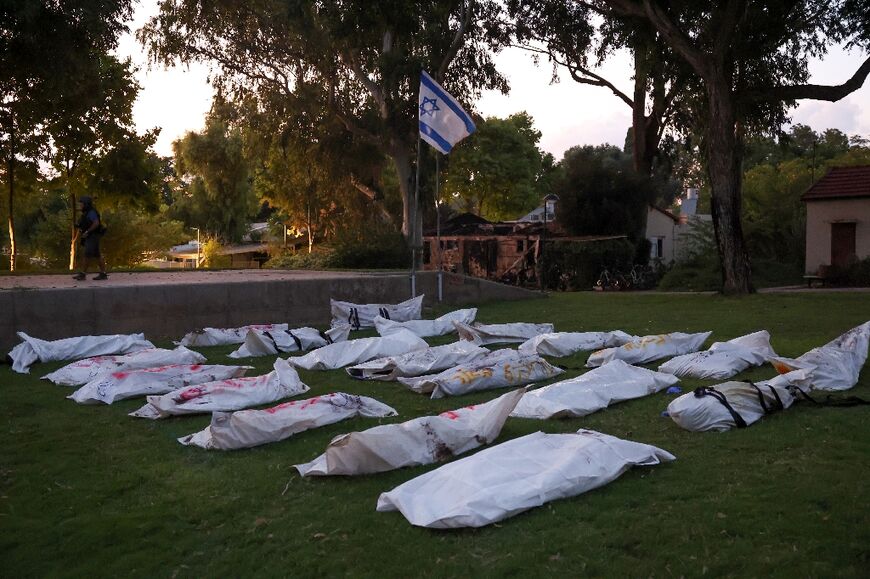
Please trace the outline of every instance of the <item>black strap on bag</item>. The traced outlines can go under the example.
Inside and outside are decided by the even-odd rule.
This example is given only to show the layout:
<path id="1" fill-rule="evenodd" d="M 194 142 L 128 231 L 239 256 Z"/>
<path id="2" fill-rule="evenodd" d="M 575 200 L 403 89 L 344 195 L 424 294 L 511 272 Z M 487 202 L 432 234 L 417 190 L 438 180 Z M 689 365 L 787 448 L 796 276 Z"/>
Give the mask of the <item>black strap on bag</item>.
<path id="1" fill-rule="evenodd" d="M 841 398 L 836 398 L 832 395 L 827 395 L 823 402 L 812 397 L 801 389 L 796 386 L 790 386 L 789 390 L 792 394 L 817 406 L 844 407 L 849 407 L 865 405 L 870 405 L 870 401 L 861 398 L 856 396 L 849 396 Z"/>
<path id="2" fill-rule="evenodd" d="M 359 317 L 357 308 L 351 307 L 348 319 L 348 323 L 351 325 L 354 330 L 359 330 L 361 326 L 360 325 Z"/>
<path id="3" fill-rule="evenodd" d="M 321 337 L 325 340 L 327 344 L 330 344 L 334 343 L 332 338 L 326 332 L 322 331 L 319 332 L 319 333 Z"/>
<path id="4" fill-rule="evenodd" d="M 268 337 L 271 341 L 277 352 L 281 353 L 284 352 L 275 339 L 269 331 L 264 331 L 263 334 L 264 336 Z"/>
<path id="5" fill-rule="evenodd" d="M 388 311 L 386 307 L 383 307 L 379 309 L 379 311 L 380 315 L 384 318 L 388 320 L 390 320 L 391 319 Z"/>
<path id="6" fill-rule="evenodd" d="M 757 392 L 760 404 L 765 415 L 766 414 L 770 414 L 777 411 L 783 410 L 784 406 L 778 393 L 773 386 L 767 385 L 767 387 L 775 400 L 775 402 L 772 408 L 768 406 L 761 388 L 753 382 L 748 382 Z"/>
<path id="7" fill-rule="evenodd" d="M 285 330 L 288 335 L 293 339 L 297 347 L 298 351 L 303 351 L 303 348 L 301 340 L 290 330 Z"/>
<path id="8" fill-rule="evenodd" d="M 724 394 L 710 387 L 699 387 L 694 390 L 694 396 L 697 398 L 701 398 L 705 396 L 711 396 L 723 405 L 728 410 L 732 417 L 737 428 L 746 428 L 747 424 L 740 414 L 731 406 Z"/>

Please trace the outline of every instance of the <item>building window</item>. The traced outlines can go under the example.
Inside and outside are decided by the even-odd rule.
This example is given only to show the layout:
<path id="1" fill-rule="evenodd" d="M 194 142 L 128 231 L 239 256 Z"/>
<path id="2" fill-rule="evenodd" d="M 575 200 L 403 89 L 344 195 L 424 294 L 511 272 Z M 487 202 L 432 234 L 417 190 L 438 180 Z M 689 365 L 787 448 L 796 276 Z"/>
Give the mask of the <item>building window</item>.
<path id="1" fill-rule="evenodd" d="M 429 264 L 431 260 L 431 243 L 428 241 L 424 241 L 423 250 L 423 264 Z"/>
<path id="2" fill-rule="evenodd" d="M 663 251 L 663 247 L 664 237 L 655 237 L 653 238 L 648 238 L 651 244 L 650 257 L 653 259 L 660 259 L 664 258 Z"/>
<path id="3" fill-rule="evenodd" d="M 458 249 L 458 240 L 443 240 L 439 243 L 442 250 L 447 250 Z"/>
<path id="4" fill-rule="evenodd" d="M 525 250 L 525 240 L 517 240 L 516 245 L 516 253 L 522 254 Z"/>

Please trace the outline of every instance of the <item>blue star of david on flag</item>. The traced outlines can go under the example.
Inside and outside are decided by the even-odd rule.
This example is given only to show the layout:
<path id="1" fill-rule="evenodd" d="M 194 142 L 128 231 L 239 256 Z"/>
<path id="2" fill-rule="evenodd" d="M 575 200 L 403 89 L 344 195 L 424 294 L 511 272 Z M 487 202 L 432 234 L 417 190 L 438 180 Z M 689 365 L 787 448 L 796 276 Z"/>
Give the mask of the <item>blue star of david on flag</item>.
<path id="1" fill-rule="evenodd" d="M 435 112 L 441 110 L 437 105 L 437 99 L 432 99 L 425 96 L 421 105 L 420 106 L 420 116 L 427 115 L 434 116 Z"/>
<path id="2" fill-rule="evenodd" d="M 421 76 L 419 98 L 419 123 L 420 137 L 441 153 L 448 154 L 456 143 L 473 133 L 476 129 L 471 117 L 467 114 L 453 97 L 448 93 L 423 70 Z"/>

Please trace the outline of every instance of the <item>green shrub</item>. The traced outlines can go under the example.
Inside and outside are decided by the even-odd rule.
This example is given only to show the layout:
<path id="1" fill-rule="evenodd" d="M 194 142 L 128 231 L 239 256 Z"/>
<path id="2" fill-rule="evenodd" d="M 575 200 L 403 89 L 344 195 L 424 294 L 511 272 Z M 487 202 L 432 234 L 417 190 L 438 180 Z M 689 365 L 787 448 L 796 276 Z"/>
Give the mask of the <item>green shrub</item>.
<path id="1" fill-rule="evenodd" d="M 796 266 L 793 262 L 774 259 L 752 259 L 752 270 L 753 284 L 758 288 L 782 286 L 800 284 L 803 282 L 802 274 L 802 266 Z"/>
<path id="2" fill-rule="evenodd" d="M 329 269 L 334 267 L 334 249 L 327 247 L 317 247 L 311 254 L 306 251 L 293 254 L 287 253 L 273 256 L 266 264 L 268 268 L 283 269 L 303 269 L 316 270 Z"/>
<path id="3" fill-rule="evenodd" d="M 657 287 L 658 290 L 667 291 L 717 291 L 721 290 L 722 280 L 718 260 L 704 259 L 693 259 L 687 261 L 674 264 L 661 279 Z"/>
<path id="4" fill-rule="evenodd" d="M 857 261 L 844 268 L 831 268 L 829 275 L 829 282 L 833 285 L 852 287 L 870 287 L 870 256 L 861 260 Z"/>
<path id="5" fill-rule="evenodd" d="M 603 269 L 626 271 L 630 270 L 636 253 L 636 246 L 626 239 L 587 242 L 547 242 L 546 247 L 545 266 L 546 270 L 544 277 L 546 287 L 551 288 L 585 290 L 593 287 Z"/>
<path id="6" fill-rule="evenodd" d="M 367 236 L 362 239 L 336 242 L 334 255 L 335 267 L 361 269 L 390 269 L 408 267 L 410 260 L 410 251 L 400 233 L 380 233 Z"/>

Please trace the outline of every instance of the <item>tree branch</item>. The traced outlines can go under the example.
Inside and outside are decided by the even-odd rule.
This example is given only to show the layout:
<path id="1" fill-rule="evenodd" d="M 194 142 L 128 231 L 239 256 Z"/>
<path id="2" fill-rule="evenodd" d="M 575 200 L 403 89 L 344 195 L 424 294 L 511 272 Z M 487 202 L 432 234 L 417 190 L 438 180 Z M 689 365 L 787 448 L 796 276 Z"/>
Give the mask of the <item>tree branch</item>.
<path id="1" fill-rule="evenodd" d="M 730 45 L 735 35 L 738 26 L 742 20 L 746 13 L 746 5 L 745 0 L 729 0 L 726 5 L 722 22 L 719 23 L 719 28 L 713 46 L 713 54 L 715 59 L 720 62 L 724 59 Z"/>
<path id="2" fill-rule="evenodd" d="M 341 59 L 345 64 L 354 74 L 357 79 L 366 89 L 375 101 L 377 103 L 382 119 L 387 119 L 389 116 L 388 106 L 383 91 L 362 69 L 358 61 L 352 53 L 341 53 Z"/>
<path id="3" fill-rule="evenodd" d="M 555 64 L 565 67 L 569 72 L 574 80 L 579 83 L 609 88 L 613 94 L 619 98 L 629 106 L 633 108 L 634 104 L 633 100 L 620 90 L 612 83 L 603 77 L 582 66 L 570 63 L 566 60 L 562 61 L 551 51 L 534 47 L 529 45 L 517 44 L 511 46 L 530 52 L 547 55 Z M 579 76 L 579 73 L 586 77 Z"/>
<path id="4" fill-rule="evenodd" d="M 473 6 L 474 0 L 468 0 L 462 19 L 450 47 L 444 55 L 436 73 L 436 81 L 442 83 L 445 75 L 450 64 L 453 60 L 463 44 L 464 35 L 471 20 L 473 12 Z"/>
<path id="5" fill-rule="evenodd" d="M 795 100 L 808 99 L 835 102 L 854 92 L 862 87 L 870 71 L 870 57 L 868 57 L 853 75 L 853 76 L 844 83 L 839 85 L 817 85 L 809 84 L 786 86 L 777 86 L 764 89 L 753 90 L 746 95 L 749 100 L 760 101 Z"/>

